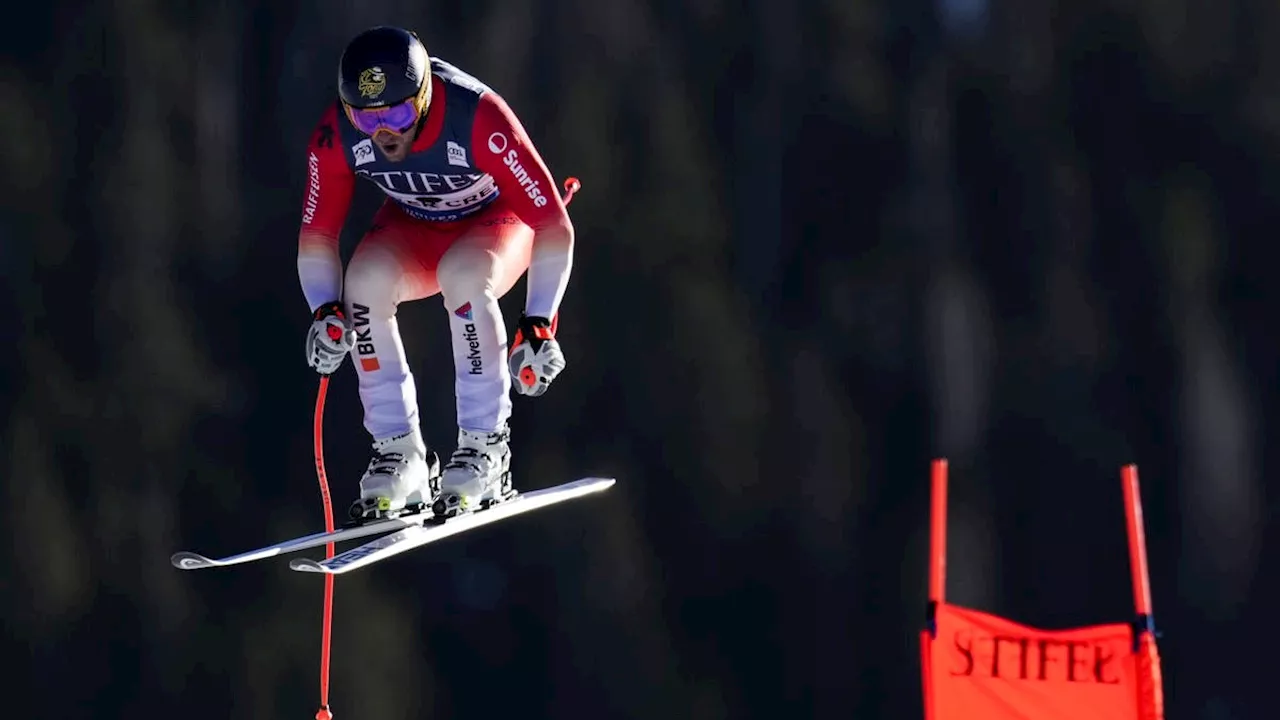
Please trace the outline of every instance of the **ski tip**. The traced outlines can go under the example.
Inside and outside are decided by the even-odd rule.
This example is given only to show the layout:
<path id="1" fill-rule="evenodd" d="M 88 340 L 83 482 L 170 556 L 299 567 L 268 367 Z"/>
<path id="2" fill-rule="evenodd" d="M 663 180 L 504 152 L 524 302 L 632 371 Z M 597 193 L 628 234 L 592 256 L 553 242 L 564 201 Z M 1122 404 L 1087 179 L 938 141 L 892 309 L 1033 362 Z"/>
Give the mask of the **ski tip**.
<path id="1" fill-rule="evenodd" d="M 202 555 L 195 553 L 186 551 L 182 551 L 174 554 L 171 558 L 171 562 L 175 568 L 186 570 L 191 570 L 205 568 L 214 566 L 216 563 L 210 559 Z"/>
<path id="2" fill-rule="evenodd" d="M 324 573 L 326 572 L 325 568 L 318 562 L 314 560 L 306 558 L 295 558 L 290 561 L 289 565 L 290 569 L 301 572 Z"/>

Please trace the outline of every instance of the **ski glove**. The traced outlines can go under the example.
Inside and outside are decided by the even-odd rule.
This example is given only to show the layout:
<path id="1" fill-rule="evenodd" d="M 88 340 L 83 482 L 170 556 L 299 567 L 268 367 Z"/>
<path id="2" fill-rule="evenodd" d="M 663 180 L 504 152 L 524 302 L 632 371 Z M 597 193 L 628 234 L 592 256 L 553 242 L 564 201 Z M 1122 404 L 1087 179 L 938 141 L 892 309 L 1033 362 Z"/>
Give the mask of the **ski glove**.
<path id="1" fill-rule="evenodd" d="M 515 389 L 521 394 L 529 396 L 538 396 L 544 393 L 555 378 L 566 366 L 565 358 L 554 336 L 554 324 L 543 317 L 522 316 L 508 361 Z"/>
<path id="2" fill-rule="evenodd" d="M 334 301 L 322 305 L 316 309 L 306 340 L 306 354 L 309 365 L 322 375 L 331 375 L 339 368 L 347 353 L 355 346 L 355 332 L 349 325 L 345 312 L 340 303 Z"/>

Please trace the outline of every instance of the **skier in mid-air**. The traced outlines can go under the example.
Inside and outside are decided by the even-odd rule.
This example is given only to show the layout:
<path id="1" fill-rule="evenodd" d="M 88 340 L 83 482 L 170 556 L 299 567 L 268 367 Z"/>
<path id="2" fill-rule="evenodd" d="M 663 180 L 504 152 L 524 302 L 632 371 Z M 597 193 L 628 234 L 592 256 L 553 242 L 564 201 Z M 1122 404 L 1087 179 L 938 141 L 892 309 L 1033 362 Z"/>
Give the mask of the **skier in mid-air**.
<path id="1" fill-rule="evenodd" d="M 474 77 L 428 53 L 417 34 L 401 28 L 376 27 L 351 39 L 339 61 L 338 98 L 324 112 L 310 139 L 297 264 L 301 287 L 313 317 L 305 340 L 308 363 L 322 375 L 332 375 L 352 352 L 367 430 L 373 439 L 373 451 L 350 514 L 365 519 L 397 513 L 419 502 L 450 515 L 511 494 L 509 437 L 510 388 L 530 396 L 541 395 L 566 365 L 555 335 L 557 313 L 571 273 L 575 231 L 550 173 L 517 117 L 500 96 Z M 439 456 L 423 441 L 414 378 L 408 367 L 396 317 L 397 305 L 440 293 L 450 324 L 458 430 L 456 448 L 441 469 Z M 358 176 L 388 195 L 343 271 L 338 244 Z M 498 302 L 527 270 L 527 296 L 511 348 Z"/>

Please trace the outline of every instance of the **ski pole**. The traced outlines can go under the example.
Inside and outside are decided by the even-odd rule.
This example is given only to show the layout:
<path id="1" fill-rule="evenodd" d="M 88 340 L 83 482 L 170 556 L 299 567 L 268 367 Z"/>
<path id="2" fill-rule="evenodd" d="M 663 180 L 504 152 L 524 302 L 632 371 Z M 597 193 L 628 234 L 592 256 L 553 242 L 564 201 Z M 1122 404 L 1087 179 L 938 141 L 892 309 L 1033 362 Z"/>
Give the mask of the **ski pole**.
<path id="1" fill-rule="evenodd" d="M 329 376 L 322 374 L 317 394 L 314 417 L 314 458 L 324 511 L 326 532 L 335 532 L 330 493 L 323 457 L 323 415 L 329 380 Z M 329 707 L 329 669 L 331 649 L 331 629 L 334 575 L 326 573 L 323 607 L 320 679 L 320 706 L 315 716 L 316 720 L 333 720 L 333 715 Z M 567 206 L 582 185 L 576 177 L 570 177 L 564 182 L 565 194 L 562 199 Z M 334 543 L 326 544 L 326 558 L 334 557 Z"/>
<path id="2" fill-rule="evenodd" d="M 323 415 L 329 380 L 329 376 L 321 375 L 314 412 L 314 457 L 324 510 L 326 531 L 330 533 L 335 532 L 331 500 L 323 456 Z M 323 609 L 320 676 L 320 707 L 316 714 L 316 720 L 332 720 L 333 716 L 329 708 L 329 669 L 331 638 L 331 626 L 334 576 L 327 574 L 325 578 Z M 330 542 L 326 546 L 326 556 L 331 559 L 334 555 L 334 543 Z"/>

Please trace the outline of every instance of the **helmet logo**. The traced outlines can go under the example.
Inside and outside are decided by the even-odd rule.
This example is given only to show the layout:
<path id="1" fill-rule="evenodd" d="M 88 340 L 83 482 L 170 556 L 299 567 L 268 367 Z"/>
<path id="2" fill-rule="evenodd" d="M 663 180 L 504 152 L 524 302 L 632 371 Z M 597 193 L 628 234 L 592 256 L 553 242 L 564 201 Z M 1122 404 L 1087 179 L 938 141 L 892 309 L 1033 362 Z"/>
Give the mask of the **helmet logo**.
<path id="1" fill-rule="evenodd" d="M 386 77 L 381 68 L 375 66 L 362 71 L 358 80 L 358 89 L 363 97 L 371 98 L 376 97 L 384 91 L 386 86 Z"/>

